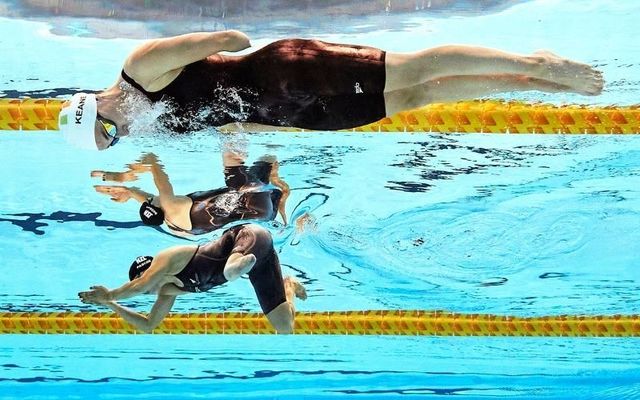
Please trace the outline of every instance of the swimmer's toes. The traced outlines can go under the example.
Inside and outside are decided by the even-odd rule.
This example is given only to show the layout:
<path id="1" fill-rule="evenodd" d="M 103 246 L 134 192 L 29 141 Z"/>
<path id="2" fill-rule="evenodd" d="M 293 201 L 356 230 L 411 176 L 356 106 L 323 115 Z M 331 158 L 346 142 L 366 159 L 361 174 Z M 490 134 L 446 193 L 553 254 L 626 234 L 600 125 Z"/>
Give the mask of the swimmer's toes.
<path id="1" fill-rule="evenodd" d="M 305 288 L 301 284 L 296 282 L 297 284 L 295 289 L 295 293 L 296 297 L 302 300 L 306 300 L 307 298 L 307 293 Z"/>
<path id="2" fill-rule="evenodd" d="M 307 296 L 307 294 L 306 290 L 302 284 L 298 282 L 295 278 L 288 276 L 284 278 L 285 287 L 286 286 L 288 286 L 292 288 L 296 297 L 302 300 L 306 300 Z"/>

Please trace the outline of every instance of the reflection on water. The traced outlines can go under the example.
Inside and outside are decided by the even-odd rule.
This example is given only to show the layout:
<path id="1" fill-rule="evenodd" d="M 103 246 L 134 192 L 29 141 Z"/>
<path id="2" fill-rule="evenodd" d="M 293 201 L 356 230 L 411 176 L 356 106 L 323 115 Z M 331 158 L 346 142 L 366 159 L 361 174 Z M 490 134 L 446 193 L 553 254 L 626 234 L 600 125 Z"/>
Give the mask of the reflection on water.
<path id="1" fill-rule="evenodd" d="M 20 358 L 0 364 L 0 386 L 8 393 L 28 395 L 33 394 L 52 399 L 88 395 L 97 391 L 104 397 L 123 395 L 150 398 L 264 398 L 267 393 L 271 397 L 288 399 L 326 397 L 343 397 L 348 394 L 374 399 L 400 396 L 406 399 L 445 394 L 476 398 L 507 396 L 511 398 L 632 398 L 638 393 L 637 376 L 640 365 L 634 351 L 635 339 L 615 339 L 519 338 L 515 352 L 513 338 L 457 338 L 277 336 L 266 337 L 232 336 L 210 337 L 181 335 L 173 336 L 142 335 L 77 337 L 71 342 L 65 336 L 42 336 L 37 344 L 27 337 L 9 337 L 0 348 L 2 354 L 19 353 Z"/>
<path id="2" fill-rule="evenodd" d="M 634 312 L 638 306 L 638 274 L 632 266 L 640 253 L 640 234 L 635 227 L 640 219 L 640 156 L 635 137 L 542 136 L 382 135 L 298 133 L 288 135 L 252 134 L 247 150 L 251 155 L 276 154 L 280 173 L 290 190 L 287 208 L 288 223 L 264 221 L 274 238 L 284 272 L 297 277 L 308 286 L 309 298 L 303 308 L 310 310 L 399 308 L 406 309 L 438 309 L 531 315 L 573 313 L 601 314 Z M 6 295 L 0 302 L 13 310 L 58 310 L 77 306 L 70 290 L 47 288 L 47 296 L 25 304 L 20 296 L 30 292 L 25 276 L 40 278 L 39 267 L 65 281 L 72 270 L 59 269 L 58 265 L 76 265 L 75 255 L 66 251 L 68 241 L 82 240 L 88 253 L 98 255 L 102 261 L 92 271 L 94 281 L 109 282 L 124 274 L 125 266 L 140 252 L 139 243 L 155 251 L 177 244 L 176 239 L 142 227 L 135 219 L 137 208 L 114 203 L 94 193 L 88 178 L 67 183 L 63 194 L 41 182 L 43 194 L 52 191 L 55 195 L 7 203 L 0 224 L 7 247 L 20 246 L 30 261 L 23 267 L 30 272 L 1 287 Z M 221 166 L 202 170 L 202 166 L 221 159 L 219 155 L 163 146 L 155 149 L 166 164 L 177 193 L 224 186 Z M 253 292 L 247 282 L 230 289 L 223 287 L 197 299 L 188 297 L 179 306 L 182 311 L 257 310 Z M 47 161 L 26 153 L 24 161 L 16 161 L 15 185 L 31 185 L 26 181 L 31 163 L 45 169 Z M 56 164 L 62 176 L 86 175 L 95 163 Z M 103 167 L 116 170 L 137 155 L 102 161 Z M 51 211 L 77 201 L 80 192 L 82 200 L 73 212 Z M 140 187 L 150 190 L 154 187 L 149 175 L 141 175 Z M 58 262 L 39 254 L 43 242 Z M 80 289 L 91 283 L 86 277 L 77 283 Z M 23 262 L 8 252 L 9 263 Z M 30 247 L 30 237 L 45 240 Z M 43 229 L 48 220 L 62 222 Z M 29 238 L 13 226 L 28 229 Z M 217 238 L 217 231 L 202 239 Z M 40 211 L 24 210 L 25 204 Z"/>
<path id="3" fill-rule="evenodd" d="M 308 288 L 309 300 L 298 305 L 299 311 L 342 309 L 432 309 L 524 315 L 557 314 L 632 314 L 639 309 L 640 278 L 634 266 L 640 252 L 640 191 L 640 154 L 637 137 L 599 137 L 383 135 L 359 135 L 310 133 L 289 135 L 253 134 L 246 150 L 250 155 L 277 154 L 281 175 L 291 190 L 287 208 L 291 224 L 269 223 L 285 274 L 295 275 Z M 62 398 L 94 392 L 160 397 L 245 397 L 268 392 L 280 398 L 299 398 L 304 395 L 416 398 L 449 393 L 472 398 L 493 396 L 567 398 L 634 398 L 640 389 L 635 384 L 639 370 L 633 340 L 469 338 L 234 337 L 142 336 L 74 337 L 3 338 L 0 353 L 12 359 L 1 363 L 0 391 Z M 149 229 L 118 229 L 106 235 L 96 221 L 127 221 L 136 210 L 107 200 L 93 192 L 87 171 L 98 166 L 94 159 L 74 159 L 67 163 L 17 151 L 18 146 L 7 140 L 7 166 L 17 188 L 8 198 L 3 214 L 35 224 L 81 217 L 90 221 L 70 221 L 46 227 L 44 236 L 18 230 L 10 220 L 0 224 L 6 268 L 20 268 L 20 273 L 0 282 L 0 308 L 9 311 L 95 311 L 75 299 L 75 293 L 96 282 L 121 282 L 132 257 L 143 247 L 160 249 L 177 244 L 176 239 Z M 178 192 L 223 185 L 221 157 L 215 153 L 216 167 L 203 169 L 213 155 L 176 148 L 155 148 Z M 244 279 L 230 287 L 224 286 L 198 296 L 187 296 L 174 307 L 175 312 L 255 311 L 259 308 L 249 282 Z M 61 190 L 56 179 L 39 181 L 40 197 L 27 196 L 36 164 L 39 170 L 55 169 L 57 176 L 70 177 Z M 99 161 L 102 168 L 116 170 L 140 154 L 136 148 L 126 154 L 114 153 Z M 144 296 L 122 303 L 138 310 L 149 310 L 155 296 Z M 312 215 L 310 229 L 298 230 L 294 220 Z M 406 182 L 429 190 L 412 192 L 390 182 Z M 51 151 L 62 153 L 64 144 L 42 140 Z M 76 213 L 52 212 L 74 202 Z M 153 188 L 151 180 L 139 180 L 140 187 Z M 80 251 L 92 262 L 78 260 Z M 89 211 L 102 206 L 101 215 Z"/>
<path id="4" fill-rule="evenodd" d="M 287 0 L 231 1 L 156 1 L 134 2 L 120 0 L 107 2 L 91 1 L 58 1 L 54 2 L 32 1 L 27 2 L 14 0 L 10 8 L 0 8 L 0 15 L 22 18 L 45 18 L 53 24 L 53 33 L 72 36 L 124 37 L 147 38 L 158 36 L 169 36 L 187 32 L 232 29 L 240 29 L 253 35 L 282 36 L 304 36 L 316 31 L 332 32 L 342 28 L 347 33 L 369 32 L 383 25 L 396 30 L 402 30 L 417 23 L 409 21 L 412 15 L 445 18 L 483 15 L 502 11 L 522 2 L 510 0 L 492 0 L 479 2 L 467 0 L 391 0 L 368 2 L 357 0 L 292 2 Z M 144 26 L 139 22 L 153 21 L 150 25 Z M 110 28 L 105 29 L 106 20 Z"/>

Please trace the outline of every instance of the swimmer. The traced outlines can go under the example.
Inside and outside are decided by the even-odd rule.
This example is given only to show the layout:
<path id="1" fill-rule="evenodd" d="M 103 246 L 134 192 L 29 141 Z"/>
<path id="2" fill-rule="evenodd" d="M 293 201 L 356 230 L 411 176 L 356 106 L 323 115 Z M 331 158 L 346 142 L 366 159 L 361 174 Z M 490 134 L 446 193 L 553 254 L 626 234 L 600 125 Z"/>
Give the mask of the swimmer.
<path id="1" fill-rule="evenodd" d="M 225 231 L 219 239 L 200 246 L 177 246 L 159 252 L 155 257 L 141 256 L 135 259 L 129 270 L 129 281 L 116 289 L 110 290 L 103 286 L 92 286 L 90 290 L 78 293 L 83 303 L 104 305 L 141 331 L 150 332 L 158 326 L 171 309 L 177 296 L 192 292 L 205 292 L 212 288 L 237 279 L 247 273 L 254 288 L 260 305 L 268 320 L 278 333 L 292 333 L 294 328 L 294 296 L 302 300 L 306 299 L 306 290 L 298 281 L 291 277 L 283 278 L 277 254 L 273 246 L 272 239 L 268 231 L 256 225 L 240 225 Z M 115 302 L 146 293 L 157 293 L 157 299 L 148 315 L 140 314 Z"/>
<path id="2" fill-rule="evenodd" d="M 251 46 L 249 38 L 242 32 L 232 31 L 203 32 L 147 41 L 135 49 L 125 60 L 119 77 L 112 87 L 96 94 L 77 93 L 60 112 L 60 127 L 67 140 L 79 147 L 102 150 L 113 146 L 120 138 L 129 134 L 129 126 L 136 117 L 126 99 L 133 96 L 167 104 L 166 112 L 159 116 L 159 123 L 174 131 L 180 132 L 213 127 L 231 130 L 276 130 L 279 126 L 317 130 L 347 129 L 374 122 L 398 112 L 438 102 L 465 100 L 507 92 L 536 90 L 546 92 L 570 92 L 592 96 L 601 93 L 603 86 L 602 73 L 589 66 L 542 50 L 525 56 L 487 48 L 459 45 L 446 45 L 409 53 L 396 53 L 365 46 L 329 43 L 317 40 L 289 39 L 276 41 L 246 55 L 235 56 L 221 53 L 245 50 Z"/>
<path id="3" fill-rule="evenodd" d="M 264 156 L 248 169 L 245 165 L 243 157 L 233 152 L 223 152 L 223 161 L 226 187 L 183 195 L 175 195 L 168 176 L 154 154 L 150 153 L 144 155 L 138 163 L 129 164 L 129 170 L 125 172 L 92 171 L 91 176 L 100 177 L 104 180 L 121 182 L 136 180 L 139 173 L 151 172 L 159 194 L 155 195 L 134 187 L 103 185 L 94 186 L 96 191 L 111 197 L 112 201 L 123 202 L 134 199 L 141 203 L 139 214 L 143 223 L 152 226 L 161 226 L 164 222 L 172 232 L 179 235 L 197 235 L 209 233 L 230 223 L 241 220 L 274 220 L 278 211 L 286 226 L 285 204 L 290 192 L 289 187 L 278 175 L 278 163 L 274 156 Z"/>

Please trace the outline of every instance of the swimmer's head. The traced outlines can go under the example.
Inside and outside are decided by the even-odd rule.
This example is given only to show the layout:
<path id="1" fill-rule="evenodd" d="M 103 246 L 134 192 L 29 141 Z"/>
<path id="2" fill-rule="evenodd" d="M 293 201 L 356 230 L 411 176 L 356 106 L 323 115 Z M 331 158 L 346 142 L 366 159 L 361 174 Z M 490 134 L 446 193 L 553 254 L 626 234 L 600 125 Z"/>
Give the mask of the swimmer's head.
<path id="1" fill-rule="evenodd" d="M 129 280 L 131 281 L 135 279 L 140 277 L 151 265 L 153 258 L 152 256 L 138 256 L 131 265 L 129 271 Z"/>
<path id="2" fill-rule="evenodd" d="M 59 115 L 59 127 L 64 137 L 70 144 L 83 149 L 95 150 L 99 149 L 95 139 L 94 130 L 97 118 L 97 102 L 95 94 L 79 93 L 75 93 L 71 99 L 68 105 L 62 109 Z"/>
<path id="3" fill-rule="evenodd" d="M 60 129 L 67 142 L 77 147 L 90 150 L 103 150 L 116 144 L 120 138 L 117 135 L 117 127 L 114 122 L 99 115 L 97 103 L 97 98 L 95 94 L 81 93 L 75 93 L 66 106 L 64 106 L 60 112 L 58 121 Z"/>
<path id="4" fill-rule="evenodd" d="M 140 218 L 145 225 L 158 226 L 162 225 L 164 221 L 165 214 L 161 207 L 159 207 L 153 204 L 153 197 L 150 197 L 144 202 L 142 204 L 139 211 Z"/>

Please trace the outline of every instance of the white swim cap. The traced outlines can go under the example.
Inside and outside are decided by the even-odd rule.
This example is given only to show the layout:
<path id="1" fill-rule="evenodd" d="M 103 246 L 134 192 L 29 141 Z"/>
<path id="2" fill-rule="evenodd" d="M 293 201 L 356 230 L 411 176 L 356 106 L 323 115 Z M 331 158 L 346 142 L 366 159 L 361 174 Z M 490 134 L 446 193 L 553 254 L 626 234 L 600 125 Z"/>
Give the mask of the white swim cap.
<path id="1" fill-rule="evenodd" d="M 85 149 L 95 150 L 99 150 L 98 146 L 95 139 L 95 124 L 97 117 L 97 102 L 95 94 L 77 93 L 72 96 L 69 106 L 63 107 L 59 115 L 59 128 L 67 141 L 74 146 Z"/>

